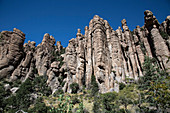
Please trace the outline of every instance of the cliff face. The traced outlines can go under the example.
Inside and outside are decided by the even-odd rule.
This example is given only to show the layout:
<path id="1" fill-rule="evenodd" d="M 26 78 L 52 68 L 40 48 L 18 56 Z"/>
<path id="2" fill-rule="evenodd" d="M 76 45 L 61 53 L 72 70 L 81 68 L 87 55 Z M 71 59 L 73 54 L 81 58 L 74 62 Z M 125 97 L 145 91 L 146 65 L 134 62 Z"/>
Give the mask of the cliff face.
<path id="1" fill-rule="evenodd" d="M 169 64 L 165 63 L 168 59 L 169 53 L 168 46 L 166 43 L 167 40 L 169 43 L 169 38 L 166 40 L 160 35 L 160 31 L 168 34 L 169 25 L 168 20 L 169 16 L 163 23 L 165 24 L 160 25 L 157 20 L 153 15 L 151 11 L 145 11 L 145 25 L 142 27 L 137 26 L 132 33 L 128 28 L 126 20 L 124 19 L 121 21 L 123 30 L 119 27 L 115 32 L 110 26 L 109 23 L 105 20 L 96 15 L 89 23 L 89 27 L 85 27 L 85 33 L 83 36 L 78 29 L 77 37 L 75 39 L 71 39 L 68 46 L 66 50 L 65 62 L 67 62 L 68 72 L 70 72 L 68 84 L 71 82 L 77 82 L 81 87 L 84 85 L 89 88 L 91 80 L 91 75 L 96 75 L 96 80 L 99 86 L 100 92 L 106 92 L 116 90 L 114 91 L 119 91 L 119 82 L 126 82 L 126 78 L 130 78 L 136 80 L 141 76 L 143 76 L 142 69 L 142 65 L 144 61 L 144 56 L 147 55 L 151 57 L 155 57 L 162 68 L 168 68 Z"/>
<path id="2" fill-rule="evenodd" d="M 137 26 L 132 33 L 129 29 L 126 20 L 124 19 L 121 21 L 122 25 L 122 30 L 121 27 L 114 31 L 107 21 L 103 19 L 96 15 L 92 19 L 89 24 L 89 27 L 85 26 L 85 34 L 83 35 L 79 28 L 75 38 L 71 39 L 69 42 L 68 47 L 63 48 L 59 41 L 55 47 L 55 41 L 54 37 L 49 35 L 50 34 L 45 34 L 43 38 L 42 43 L 35 47 L 35 42 L 29 42 L 23 45 L 25 35 L 20 31 L 16 29 L 12 32 L 6 31 L 2 31 L 1 33 L 0 60 L 0 78 L 7 78 L 10 80 L 14 80 L 19 79 L 23 81 L 29 78 L 33 79 L 35 75 L 36 76 L 48 76 L 47 84 L 53 89 L 53 92 L 61 87 L 65 92 L 71 92 L 70 84 L 74 82 L 78 83 L 81 89 L 85 86 L 86 88 L 90 88 L 91 76 L 94 75 L 96 76 L 96 80 L 99 86 L 100 92 L 119 91 L 119 83 L 126 83 L 128 79 L 132 81 L 134 80 L 138 80 L 140 76 L 143 76 L 142 70 L 142 65 L 144 61 L 144 56 L 154 57 L 157 61 L 162 69 L 169 68 L 170 64 L 166 63 L 168 59 L 169 54 L 170 30 L 170 17 L 168 16 L 164 22 L 160 25 L 155 16 L 154 17 L 152 12 L 148 10 L 144 12 L 145 17 L 145 23 L 143 27 Z M 63 52 L 65 49 L 65 53 Z"/>

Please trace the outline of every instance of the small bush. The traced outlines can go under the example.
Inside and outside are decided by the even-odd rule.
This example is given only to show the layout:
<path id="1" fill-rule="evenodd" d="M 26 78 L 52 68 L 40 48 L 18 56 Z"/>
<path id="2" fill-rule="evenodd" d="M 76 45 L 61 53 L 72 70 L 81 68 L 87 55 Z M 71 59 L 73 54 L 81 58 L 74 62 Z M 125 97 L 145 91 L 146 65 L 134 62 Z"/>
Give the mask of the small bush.
<path id="1" fill-rule="evenodd" d="M 64 94 L 63 90 L 61 89 L 56 90 L 58 91 L 54 91 L 56 92 L 52 95 L 55 97 L 60 96 L 58 95 Z"/>
<path id="2" fill-rule="evenodd" d="M 59 95 L 58 101 L 59 103 L 57 107 L 58 108 L 52 108 L 48 111 L 51 113 L 71 113 L 73 106 L 73 105 L 70 100 L 71 100 L 70 97 L 70 96 Z"/>
<path id="3" fill-rule="evenodd" d="M 48 87 L 47 83 L 46 85 L 47 77 L 48 76 L 38 76 L 40 77 L 36 77 L 33 81 L 34 90 L 35 88 L 37 93 L 38 92 L 39 92 L 46 96 L 49 96 L 52 92 L 50 87 Z"/>
<path id="4" fill-rule="evenodd" d="M 80 103 L 80 101 L 77 96 L 75 96 L 71 98 L 72 104 L 75 105 L 75 104 Z"/>
<path id="5" fill-rule="evenodd" d="M 134 31 L 130 31 L 133 37 L 134 34 Z"/>
<path id="6" fill-rule="evenodd" d="M 67 81 L 63 81 L 61 84 L 62 87 L 64 87 L 64 86 L 66 82 Z"/>
<path id="7" fill-rule="evenodd" d="M 72 93 L 75 93 L 73 94 L 77 93 L 78 89 L 79 91 L 79 85 L 77 83 L 74 83 L 70 84 L 70 86 L 71 90 L 72 88 Z"/>
<path id="8" fill-rule="evenodd" d="M 38 98 L 36 101 L 36 103 L 35 103 L 33 108 L 28 110 L 28 113 L 35 113 L 33 112 L 40 113 L 47 113 L 48 109 L 49 111 L 49 107 L 47 107 L 43 101 L 43 99 L 42 98 Z"/>
<path id="9" fill-rule="evenodd" d="M 96 79 L 94 75 L 92 75 L 91 80 L 91 95 L 94 96 L 98 93 L 99 89 L 98 84 L 96 81 Z"/>
<path id="10" fill-rule="evenodd" d="M 119 83 L 119 90 L 121 90 L 125 87 L 127 86 L 123 83 Z"/>
<path id="11" fill-rule="evenodd" d="M 167 33 L 163 32 L 160 32 L 160 36 L 161 35 L 163 39 L 168 40 L 169 37 Z"/>
<path id="12" fill-rule="evenodd" d="M 19 87 L 21 85 L 21 81 L 17 79 L 17 80 L 13 82 L 12 86 L 15 87 Z"/>
<path id="13" fill-rule="evenodd" d="M 2 34 L 0 32 L 0 42 L 2 42 L 2 38 L 3 38 Z"/>
<path id="14" fill-rule="evenodd" d="M 143 54 L 145 55 L 146 53 L 146 49 L 144 45 L 144 42 L 140 42 L 140 49 L 141 49 Z"/>
<path id="15" fill-rule="evenodd" d="M 144 28 L 141 27 L 140 30 L 143 31 L 144 31 Z"/>

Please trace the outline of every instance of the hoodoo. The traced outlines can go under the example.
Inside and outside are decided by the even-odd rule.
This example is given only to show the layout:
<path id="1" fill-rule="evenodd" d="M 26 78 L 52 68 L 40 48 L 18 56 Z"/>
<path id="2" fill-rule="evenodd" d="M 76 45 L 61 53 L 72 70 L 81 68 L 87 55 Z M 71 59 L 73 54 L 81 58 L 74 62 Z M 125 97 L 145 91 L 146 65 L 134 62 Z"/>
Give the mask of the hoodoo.
<path id="1" fill-rule="evenodd" d="M 41 43 L 37 46 L 35 46 L 35 42 L 28 42 L 23 45 L 25 38 L 25 34 L 16 28 L 12 31 L 2 31 L 0 40 L 0 77 L 1 79 L 5 78 L 10 81 L 20 80 L 24 81 L 29 78 L 32 79 L 36 76 L 47 76 L 47 83 L 51 88 L 53 92 L 59 89 L 63 89 L 64 92 L 71 92 L 70 84 L 77 83 L 81 89 L 84 87 L 88 89 L 91 83 L 91 76 L 94 75 L 97 83 L 99 87 L 99 92 L 104 93 L 114 91 L 119 92 L 119 83 L 127 83 L 127 81 L 133 82 L 138 80 L 140 76 L 143 76 L 143 71 L 142 64 L 144 63 L 144 59 L 145 55 L 151 57 L 155 58 L 161 69 L 169 68 L 170 64 L 167 63 L 169 55 L 170 55 L 169 51 L 170 49 L 169 45 L 170 39 L 170 15 L 166 19 L 161 25 L 151 11 L 147 10 L 144 13 L 145 22 L 143 27 L 138 26 L 131 32 L 128 27 L 128 23 L 124 18 L 121 22 L 122 26 L 115 30 L 111 27 L 107 21 L 97 15 L 96 14 L 90 22 L 88 27 L 86 25 L 84 36 L 79 28 L 77 32 L 76 37 L 69 41 L 68 47 L 64 48 L 59 40 L 55 46 L 56 41 L 54 37 L 47 33 L 45 34 Z"/>

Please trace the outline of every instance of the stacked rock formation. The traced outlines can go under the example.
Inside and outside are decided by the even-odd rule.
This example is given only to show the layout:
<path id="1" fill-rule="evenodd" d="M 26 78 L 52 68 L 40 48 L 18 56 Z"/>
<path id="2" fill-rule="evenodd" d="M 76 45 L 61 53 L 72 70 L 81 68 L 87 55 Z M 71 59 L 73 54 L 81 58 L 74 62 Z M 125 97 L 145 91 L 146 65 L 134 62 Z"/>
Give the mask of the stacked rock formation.
<path id="1" fill-rule="evenodd" d="M 6 78 L 12 81 L 19 79 L 24 82 L 27 78 L 32 79 L 36 76 L 47 76 L 47 83 L 52 89 L 54 94 L 55 90 L 61 89 L 65 92 L 71 92 L 70 84 L 74 83 L 78 83 L 80 88 L 86 87 L 88 89 L 91 85 L 91 76 L 95 75 L 101 94 L 102 93 L 113 91 L 119 91 L 119 83 L 123 83 L 132 82 L 138 80 L 140 76 L 143 76 L 143 72 L 142 65 L 144 63 L 144 59 L 145 55 L 155 58 L 162 69 L 170 68 L 170 64 L 166 62 L 168 61 L 170 46 L 169 48 L 170 36 L 170 15 L 166 19 L 161 25 L 151 11 L 147 10 L 144 13 L 145 24 L 141 27 L 137 26 L 133 31 L 130 31 L 127 25 L 127 21 L 124 19 L 121 21 L 122 25 L 122 30 L 120 26 L 118 29 L 114 31 L 107 21 L 102 19 L 97 15 L 95 15 L 89 24 L 89 27 L 86 26 L 84 36 L 79 28 L 77 32 L 76 38 L 71 39 L 65 50 L 61 44 L 61 42 L 57 42 L 57 44 L 55 47 L 55 39 L 47 33 L 45 34 L 41 43 L 37 46 L 35 46 L 35 42 L 29 42 L 24 44 L 25 34 L 19 30 L 15 28 L 13 32 L 7 31 L 2 31 L 0 39 L 0 79 Z"/>
<path id="2" fill-rule="evenodd" d="M 23 45 L 25 38 L 25 34 L 19 30 L 15 28 L 14 27 L 13 32 L 9 31 L 2 31 L 1 34 L 0 51 L 0 78 L 9 77 L 11 76 L 11 74 L 16 68 L 22 59 L 23 57 Z"/>
<path id="3" fill-rule="evenodd" d="M 169 53 L 168 46 L 165 42 L 165 40 L 160 34 L 162 28 L 164 33 L 168 34 L 169 26 L 169 15 L 163 23 L 165 24 L 160 25 L 156 18 L 151 11 L 144 11 L 145 17 L 145 25 L 142 27 L 137 26 L 132 33 L 128 28 L 126 20 L 124 19 L 121 21 L 122 25 L 122 30 L 120 27 L 115 31 L 110 27 L 109 23 L 105 20 L 96 15 L 94 17 L 89 23 L 89 27 L 85 27 L 85 33 L 83 36 L 78 28 L 78 31 L 76 39 L 71 39 L 67 48 L 66 47 L 66 52 L 65 61 L 67 64 L 65 68 L 68 68 L 69 73 L 68 84 L 71 82 L 76 82 L 82 87 L 83 85 L 90 89 L 91 75 L 96 75 L 96 80 L 99 86 L 100 92 L 119 91 L 119 83 L 126 83 L 127 79 L 134 80 L 138 80 L 139 76 L 143 76 L 142 70 L 142 65 L 144 62 L 144 56 L 146 55 L 150 57 L 154 57 L 158 62 L 163 69 L 168 68 L 169 64 L 165 62 L 168 60 Z M 168 38 L 169 41 L 169 35 Z"/>

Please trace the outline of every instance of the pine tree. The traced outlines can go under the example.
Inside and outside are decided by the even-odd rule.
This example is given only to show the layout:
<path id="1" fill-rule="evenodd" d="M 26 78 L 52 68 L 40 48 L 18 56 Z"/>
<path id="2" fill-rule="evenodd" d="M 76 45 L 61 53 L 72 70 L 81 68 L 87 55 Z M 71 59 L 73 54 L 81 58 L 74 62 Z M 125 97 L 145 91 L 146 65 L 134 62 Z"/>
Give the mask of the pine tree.
<path id="1" fill-rule="evenodd" d="M 91 95 L 94 96 L 98 93 L 99 89 L 98 84 L 96 81 L 96 79 L 94 75 L 92 75 L 91 80 Z"/>
<path id="2" fill-rule="evenodd" d="M 153 109 L 149 109 L 152 108 L 150 107 L 147 108 L 152 112 L 157 112 L 161 113 L 165 111 L 168 107 L 170 103 L 168 100 L 170 100 L 170 96 L 169 91 L 170 88 L 168 87 L 170 84 L 170 78 L 168 77 L 168 73 L 164 70 L 160 69 L 158 65 L 157 64 L 156 60 L 152 58 L 152 59 L 146 56 L 145 59 L 143 66 L 143 68 L 144 76 L 140 78 L 139 85 L 139 91 L 140 89 L 142 93 L 146 93 L 145 94 L 144 98 L 143 98 L 145 102 L 150 104 L 150 106 L 152 106 Z"/>

